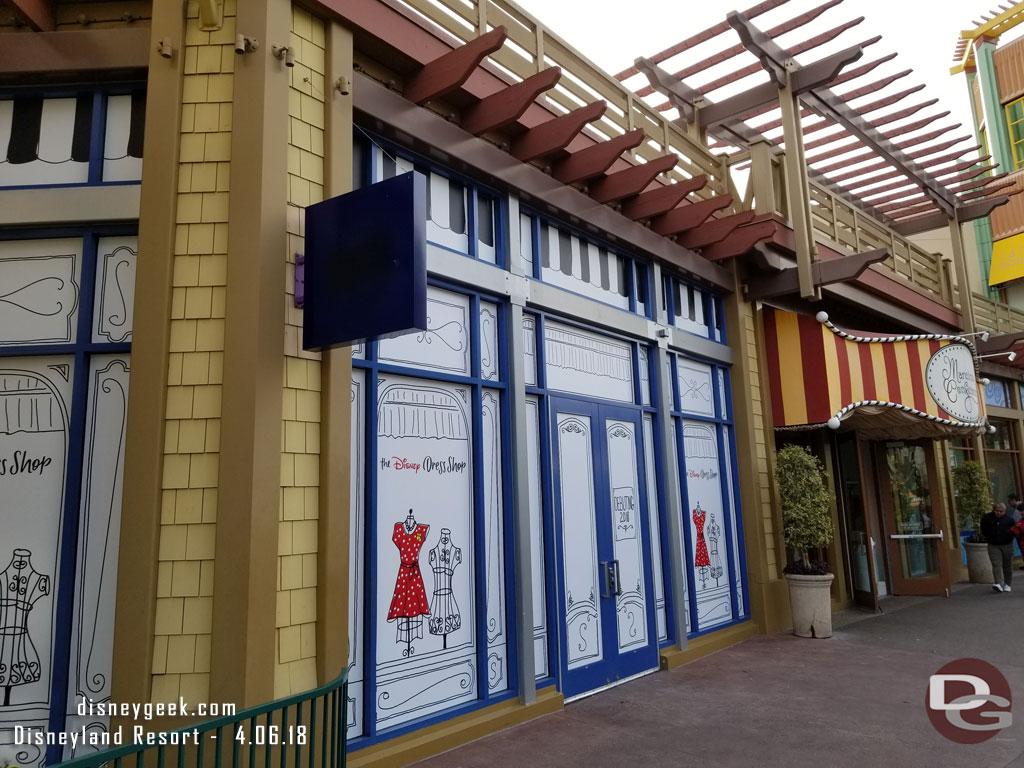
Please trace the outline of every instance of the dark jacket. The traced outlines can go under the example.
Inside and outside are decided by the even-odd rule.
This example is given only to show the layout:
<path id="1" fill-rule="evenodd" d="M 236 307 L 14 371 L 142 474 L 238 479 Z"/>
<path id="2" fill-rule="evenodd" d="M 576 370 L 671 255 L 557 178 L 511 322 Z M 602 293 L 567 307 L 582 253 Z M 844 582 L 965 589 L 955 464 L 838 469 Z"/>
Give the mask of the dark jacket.
<path id="1" fill-rule="evenodd" d="M 987 543 L 997 545 L 1003 545 L 1010 544 L 1014 541 L 1014 536 L 1011 529 L 1015 523 L 1007 513 L 998 518 L 993 511 L 982 517 L 980 528 L 982 535 Z"/>

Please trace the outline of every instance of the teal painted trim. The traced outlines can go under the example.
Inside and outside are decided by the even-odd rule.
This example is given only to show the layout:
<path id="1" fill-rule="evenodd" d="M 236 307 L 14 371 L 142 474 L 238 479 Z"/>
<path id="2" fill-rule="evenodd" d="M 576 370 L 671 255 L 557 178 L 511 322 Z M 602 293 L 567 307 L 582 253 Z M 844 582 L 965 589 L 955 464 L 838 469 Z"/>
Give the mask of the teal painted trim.
<path id="1" fill-rule="evenodd" d="M 230 751 L 231 765 L 255 767 L 258 754 L 262 768 L 297 768 L 305 762 L 307 768 L 345 768 L 348 702 L 347 695 L 348 669 L 330 682 L 312 690 L 245 709 L 234 713 L 170 731 L 144 735 L 145 743 L 131 743 L 132 733 L 123 733 L 125 744 L 106 750 L 88 753 L 57 765 L 61 768 L 99 768 L 104 765 L 119 768 L 143 768 L 148 757 L 155 757 L 155 765 L 164 766 L 169 760 L 181 768 L 204 768 L 204 751 L 214 752 L 216 766 L 223 766 L 224 753 Z M 295 719 L 289 720 L 288 710 L 293 709 Z M 305 703 L 310 705 L 304 714 Z"/>
<path id="2" fill-rule="evenodd" d="M 986 42 L 976 46 L 975 57 L 977 68 L 977 76 L 980 80 L 980 87 L 982 106 L 985 116 L 987 138 L 990 152 L 1002 171 L 1014 171 L 1013 156 L 1005 113 L 999 95 L 994 62 L 995 43 Z"/>
<path id="3" fill-rule="evenodd" d="M 989 286 L 993 247 L 993 243 L 990 220 L 987 216 L 973 221 L 983 290 L 992 298 L 995 290 Z"/>

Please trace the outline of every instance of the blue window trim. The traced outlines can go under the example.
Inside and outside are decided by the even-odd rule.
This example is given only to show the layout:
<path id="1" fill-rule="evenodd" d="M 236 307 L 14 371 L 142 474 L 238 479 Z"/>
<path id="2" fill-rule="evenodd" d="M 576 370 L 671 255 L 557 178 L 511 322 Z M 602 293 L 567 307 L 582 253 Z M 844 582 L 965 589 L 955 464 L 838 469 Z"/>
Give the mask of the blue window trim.
<path id="1" fill-rule="evenodd" d="M 43 662 L 51 665 L 49 730 L 54 733 L 65 732 L 70 667 L 80 517 L 83 467 L 85 456 L 85 438 L 91 358 L 98 354 L 130 354 L 131 343 L 105 343 L 92 341 L 99 238 L 107 236 L 136 236 L 138 230 L 137 223 L 100 226 L 75 226 L 0 230 L 0 242 L 78 237 L 82 239 L 82 258 L 76 326 L 76 342 L 68 344 L 0 345 L 0 360 L 44 356 L 73 357 L 74 363 L 71 396 L 68 406 L 68 438 L 61 529 L 59 533 L 58 578 L 54 579 L 56 585 L 52 656 Z M 49 745 L 46 754 L 46 763 L 52 765 L 63 760 L 63 745 Z"/>
<path id="2" fill-rule="evenodd" d="M 458 182 L 465 188 L 467 210 L 466 232 L 468 253 L 428 239 L 429 245 L 469 258 L 505 271 L 508 266 L 508 225 L 507 196 L 476 181 L 429 160 L 418 154 L 363 129 L 357 128 L 353 145 L 353 153 L 366 152 L 362 165 L 363 179 L 354 179 L 354 188 L 372 184 L 376 176 L 376 149 L 412 163 L 417 171 L 433 173 Z M 494 230 L 495 264 L 479 257 L 478 223 L 479 209 L 478 200 L 482 195 L 493 202 L 495 215 Z"/>
<path id="3" fill-rule="evenodd" d="M 72 98 L 91 93 L 93 97 L 90 144 L 87 181 L 79 182 L 29 185 L 0 185 L 1 190 L 50 189 L 140 185 L 142 180 L 116 181 L 103 181 L 105 135 L 107 108 L 107 101 L 111 96 L 128 95 L 146 91 L 146 80 L 116 82 L 107 84 L 85 83 L 78 85 L 46 86 L 31 86 L 0 88 L 0 100 L 9 100 L 19 97 L 62 98 Z"/>
<path id="4" fill-rule="evenodd" d="M 587 299 L 618 310 L 650 319 L 655 319 L 655 306 L 652 300 L 651 277 L 653 272 L 651 263 L 629 254 L 620 247 L 614 246 L 601 238 L 546 215 L 525 205 L 520 205 L 520 215 L 529 217 L 533 258 L 532 262 L 533 274 L 526 276 L 532 279 L 558 290 Z M 541 223 L 574 236 L 590 245 L 602 248 L 628 263 L 628 281 L 627 308 L 622 308 L 599 298 L 568 289 L 542 279 L 543 269 L 541 254 Z M 644 306 L 644 312 L 637 312 L 636 275 L 638 268 L 642 268 L 647 289 L 647 300 Z M 515 258 L 521 258 L 519 254 L 515 254 Z"/>
<path id="5" fill-rule="evenodd" d="M 730 371 L 728 367 L 706 359 L 670 350 L 672 381 L 672 408 L 671 415 L 679 464 L 678 469 L 683 513 L 687 591 L 689 598 L 689 638 L 703 636 L 750 620 L 749 601 L 749 582 L 746 576 L 746 561 L 739 490 L 739 480 L 735 441 L 735 428 L 731 413 L 732 392 Z M 686 464 L 683 435 L 683 419 L 714 425 L 719 459 L 719 480 L 723 505 L 723 528 L 726 538 L 726 555 L 733 581 L 730 585 L 730 604 L 733 616 L 731 620 L 703 629 L 698 629 L 695 580 L 692 559 L 693 546 L 688 511 L 690 506 L 685 474 Z M 711 366 L 712 372 L 712 386 L 716 417 L 682 411 L 678 382 L 677 364 L 680 357 Z M 724 461 L 726 433 L 730 438 L 729 453 L 733 488 L 731 494 Z M 727 403 L 722 402 L 718 379 L 720 373 L 724 375 Z M 742 582 L 742 617 L 739 609 L 741 605 L 735 582 L 738 577 Z M 732 521 L 734 515 L 736 523 L 734 531 Z M 737 563 L 734 553 L 740 555 Z"/>
<path id="6" fill-rule="evenodd" d="M 511 416 L 506 378 L 509 368 L 507 354 L 508 311 L 501 298 L 477 292 L 449 281 L 430 278 L 427 284 L 467 296 L 470 301 L 470 375 L 455 375 L 432 370 L 379 362 L 377 341 L 365 344 L 363 359 L 352 358 L 353 368 L 364 371 L 366 385 L 364 450 L 366 477 L 364 507 L 367 523 L 363 554 L 364 583 L 373 584 L 376 570 L 377 526 L 368 523 L 376 517 L 378 485 L 377 421 L 378 379 L 381 374 L 454 383 L 470 387 L 473 412 L 472 417 L 473 496 L 474 510 L 484 509 L 482 397 L 485 390 L 496 394 L 499 402 L 500 445 L 502 476 L 502 515 L 505 630 L 507 689 L 491 694 L 487 674 L 488 640 L 487 635 L 486 532 L 483 517 L 474 522 L 474 551 L 484 554 L 475 558 L 477 683 L 479 699 L 383 730 L 378 729 L 373 703 L 376 699 L 376 642 L 378 609 L 375 590 L 368 589 L 364 596 L 364 649 L 363 653 L 364 687 L 362 718 L 364 735 L 350 740 L 349 747 L 352 752 L 392 738 L 518 697 L 518 659 L 516 655 L 516 600 L 514 588 L 513 503 L 511 484 L 505 481 L 511 474 Z M 492 303 L 497 307 L 498 379 L 483 379 L 480 367 L 480 300 Z"/>

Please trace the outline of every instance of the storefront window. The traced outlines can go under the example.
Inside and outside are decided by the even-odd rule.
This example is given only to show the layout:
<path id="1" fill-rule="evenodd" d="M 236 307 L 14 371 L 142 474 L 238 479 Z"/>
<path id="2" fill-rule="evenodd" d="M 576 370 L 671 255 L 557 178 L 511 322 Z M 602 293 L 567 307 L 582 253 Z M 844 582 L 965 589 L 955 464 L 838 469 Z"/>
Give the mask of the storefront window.
<path id="1" fill-rule="evenodd" d="M 1010 422 L 997 420 L 991 420 L 996 431 L 985 436 L 985 459 L 993 486 L 993 497 L 998 500 L 1004 499 L 1011 493 L 1019 493 L 1018 464 L 1018 456 L 1019 450 L 1014 439 Z"/>
<path id="2" fill-rule="evenodd" d="M 1011 407 L 1010 400 L 1009 389 L 1006 382 L 1002 380 L 994 379 L 984 388 L 984 396 L 986 405 L 1007 408 Z"/>
<path id="3" fill-rule="evenodd" d="M 949 441 L 950 461 L 950 467 L 954 468 L 969 460 L 975 460 L 973 441 L 967 438 L 959 438 Z"/>

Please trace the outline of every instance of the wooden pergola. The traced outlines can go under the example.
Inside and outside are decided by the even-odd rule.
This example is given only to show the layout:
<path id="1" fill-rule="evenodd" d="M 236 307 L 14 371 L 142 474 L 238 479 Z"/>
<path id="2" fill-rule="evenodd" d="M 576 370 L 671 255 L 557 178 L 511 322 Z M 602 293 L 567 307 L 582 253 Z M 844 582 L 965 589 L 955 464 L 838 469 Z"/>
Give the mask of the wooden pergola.
<path id="1" fill-rule="evenodd" d="M 790 0 L 766 0 L 745 11 L 729 13 L 725 20 L 637 63 L 616 76 L 622 82 L 643 74 L 648 84 L 637 79 L 636 93 L 663 111 L 677 110 L 679 123 L 714 150 L 721 150 L 735 169 L 747 165 L 758 147 L 767 147 L 775 156 L 784 153 L 788 215 L 795 235 L 799 294 L 804 298 L 818 298 L 823 282 L 814 265 L 817 259 L 811 217 L 810 181 L 832 193 L 902 236 L 948 227 L 952 236 L 959 284 L 966 285 L 959 225 L 985 215 L 1008 199 L 1005 193 L 1012 185 L 979 150 L 969 135 L 951 135 L 960 125 L 942 123 L 948 112 L 928 111 L 938 100 L 914 100 L 923 86 L 902 86 L 911 69 L 878 76 L 873 73 L 896 56 L 895 52 L 861 63 L 868 48 L 881 42 L 878 36 L 855 42 L 830 54 L 815 56 L 825 45 L 834 50 L 840 37 L 859 26 L 864 17 L 851 19 L 787 46 L 779 39 L 820 20 L 843 0 L 831 0 L 762 30 L 754 20 L 786 5 Z M 961 307 L 968 330 L 974 330 L 969 300 Z M 717 72 L 727 65 L 730 70 L 702 83 L 711 67 Z"/>

